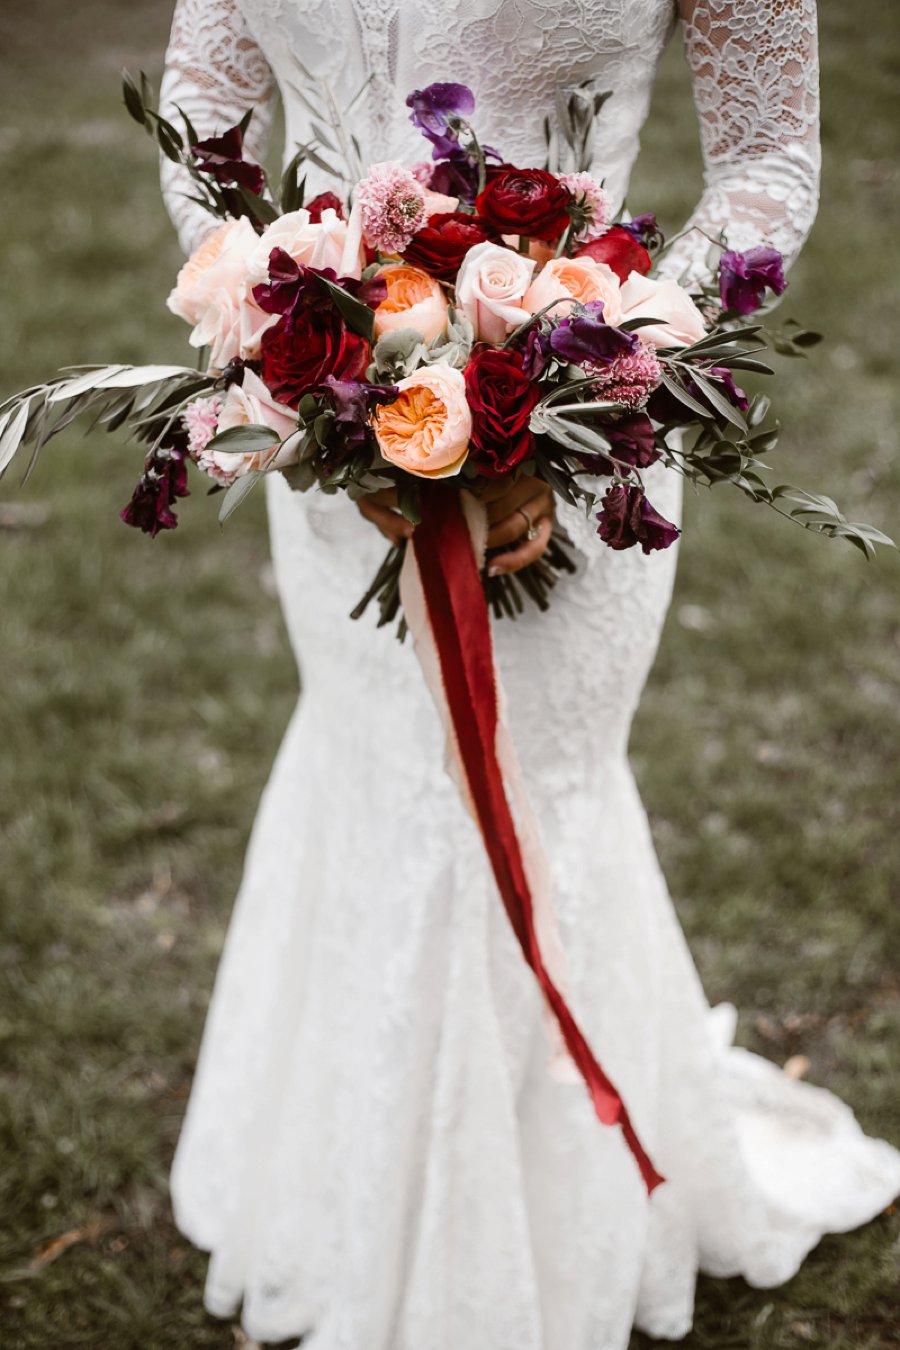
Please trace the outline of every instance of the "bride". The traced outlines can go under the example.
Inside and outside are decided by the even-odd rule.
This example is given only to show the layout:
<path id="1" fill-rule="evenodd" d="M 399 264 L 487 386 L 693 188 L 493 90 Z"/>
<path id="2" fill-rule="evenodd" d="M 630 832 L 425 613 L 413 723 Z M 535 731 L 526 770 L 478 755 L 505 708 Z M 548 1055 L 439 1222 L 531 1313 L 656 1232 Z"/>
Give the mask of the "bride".
<path id="1" fill-rule="evenodd" d="M 708 1007 L 668 897 L 626 756 L 628 731 L 670 601 L 676 549 L 650 555 L 604 549 L 589 522 L 559 508 L 578 550 L 578 573 L 560 583 L 550 614 L 496 624 L 495 640 L 511 726 L 550 862 L 574 1013 L 626 1103 L 646 1148 L 668 1181 L 649 1198 L 618 1130 L 599 1126 L 583 1089 L 551 1075 L 540 998 L 498 902 L 480 838 L 443 766 L 443 731 L 410 646 L 347 617 L 402 522 L 386 503 L 361 513 L 343 496 L 299 495 L 276 473 L 266 480 L 275 573 L 304 688 L 258 811 L 171 1181 L 178 1226 L 211 1256 L 205 1299 L 213 1314 L 241 1317 L 249 1336 L 270 1341 L 301 1337 L 308 1350 L 624 1350 L 633 1326 L 673 1340 L 689 1332 L 697 1268 L 767 1287 L 788 1280 L 823 1233 L 847 1230 L 874 1217 L 900 1190 L 900 1154 L 863 1134 L 843 1103 L 731 1045 L 733 1009 Z M 178 0 L 163 87 L 163 114 L 187 113 L 201 137 L 224 129 L 254 106 L 249 152 L 260 157 L 276 88 L 284 105 L 287 147 L 311 138 L 297 63 L 329 82 L 343 103 L 369 80 L 353 119 L 365 161 L 423 158 L 420 139 L 407 120 L 404 95 L 435 80 L 462 80 L 474 89 L 479 127 L 511 162 L 544 162 L 543 119 L 558 83 L 613 91 L 598 120 L 593 173 L 622 201 L 661 52 L 679 15 L 673 0 Z M 767 242 L 795 257 L 813 220 L 817 196 L 817 75 L 814 0 L 681 0 L 679 8 L 704 145 L 706 191 L 666 265 L 679 277 L 704 271 L 709 235 L 724 230 L 733 248 Z M 551 503 L 529 479 L 493 503 L 491 544 L 508 545 L 500 564 L 512 571 L 545 546 Z M 215 223 L 187 197 L 191 187 L 167 161 L 163 189 L 186 251 Z M 659 464 L 648 471 L 648 494 L 667 519 L 679 518 L 680 478 Z M 329 185 L 312 169 L 308 196 Z"/>

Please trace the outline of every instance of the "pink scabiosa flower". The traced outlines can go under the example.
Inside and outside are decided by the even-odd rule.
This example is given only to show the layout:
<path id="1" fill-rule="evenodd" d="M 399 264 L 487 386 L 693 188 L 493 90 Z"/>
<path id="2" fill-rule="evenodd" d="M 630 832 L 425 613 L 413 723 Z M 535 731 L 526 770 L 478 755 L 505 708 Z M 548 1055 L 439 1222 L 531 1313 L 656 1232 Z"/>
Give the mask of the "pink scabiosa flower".
<path id="1" fill-rule="evenodd" d="M 395 161 L 386 161 L 372 165 L 366 177 L 356 186 L 355 201 L 361 209 L 362 228 L 366 243 L 384 253 L 394 254 L 402 252 L 426 220 L 425 189 L 410 171 Z"/>
<path id="2" fill-rule="evenodd" d="M 572 194 L 577 219 L 582 222 L 574 237 L 576 242 L 585 243 L 590 242 L 600 237 L 608 227 L 611 215 L 609 200 L 600 182 L 589 173 L 579 172 L 559 176 L 559 180 Z"/>
<path id="3" fill-rule="evenodd" d="M 188 439 L 188 450 L 192 458 L 196 459 L 216 433 L 222 404 L 218 397 L 202 397 L 194 400 L 185 407 L 182 418 Z"/>
<path id="4" fill-rule="evenodd" d="M 619 354 L 611 364 L 599 370 L 600 380 L 596 387 L 597 397 L 619 403 L 633 410 L 641 409 L 646 403 L 651 393 L 660 385 L 662 378 L 662 367 L 651 344 L 641 341 L 634 352 Z"/>

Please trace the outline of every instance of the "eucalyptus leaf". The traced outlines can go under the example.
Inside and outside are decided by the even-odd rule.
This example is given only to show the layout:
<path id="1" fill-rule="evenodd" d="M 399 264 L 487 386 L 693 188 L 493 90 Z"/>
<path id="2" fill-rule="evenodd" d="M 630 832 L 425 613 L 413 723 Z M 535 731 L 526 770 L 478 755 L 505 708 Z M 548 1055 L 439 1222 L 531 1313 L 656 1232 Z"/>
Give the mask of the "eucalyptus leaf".
<path id="1" fill-rule="evenodd" d="M 146 126 L 146 118 L 143 99 L 141 93 L 127 69 L 122 71 L 122 89 L 125 106 L 130 116 L 142 126 Z"/>
<path id="2" fill-rule="evenodd" d="M 727 399 L 720 391 L 713 380 L 707 378 L 695 369 L 692 373 L 692 378 L 711 403 L 716 411 L 729 422 L 741 430 L 746 432 L 747 426 L 746 421 L 738 409 L 732 406 Z"/>
<path id="3" fill-rule="evenodd" d="M 213 437 L 208 443 L 206 450 L 225 453 L 245 454 L 271 448 L 278 438 L 271 428 L 256 424 L 249 424 L 229 428 Z"/>
<path id="4" fill-rule="evenodd" d="M 709 409 L 700 403 L 689 394 L 674 377 L 663 372 L 662 381 L 663 385 L 682 403 L 693 411 L 700 414 L 704 421 L 710 417 Z"/>
<path id="5" fill-rule="evenodd" d="M 263 472 L 257 471 L 252 471 L 238 478 L 227 489 L 222 499 L 218 515 L 219 524 L 223 525 L 254 488 L 260 479 L 265 476 Z"/>
<path id="6" fill-rule="evenodd" d="M 0 440 L 0 477 L 6 471 L 20 445 L 29 416 L 30 402 L 26 399 L 15 412 L 7 415 L 8 419 L 5 423 Z"/>

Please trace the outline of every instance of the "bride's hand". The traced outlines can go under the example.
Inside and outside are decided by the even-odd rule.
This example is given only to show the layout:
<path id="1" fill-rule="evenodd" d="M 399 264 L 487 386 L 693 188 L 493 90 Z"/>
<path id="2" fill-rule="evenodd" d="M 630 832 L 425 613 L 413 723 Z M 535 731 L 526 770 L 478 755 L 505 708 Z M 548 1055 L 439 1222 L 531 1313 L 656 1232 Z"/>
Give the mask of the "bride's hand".
<path id="1" fill-rule="evenodd" d="M 487 549 L 495 549 L 522 540 L 519 545 L 495 556 L 490 560 L 489 569 L 492 575 L 514 573 L 538 559 L 546 550 L 553 527 L 554 501 L 552 490 L 540 480 L 523 475 L 513 482 L 481 480 L 476 494 L 486 506 L 488 520 Z M 361 514 L 375 525 L 394 546 L 411 537 L 415 527 L 398 512 L 396 489 L 384 489 L 363 497 L 358 504 Z M 525 538 L 531 526 L 536 532 L 534 539 Z"/>

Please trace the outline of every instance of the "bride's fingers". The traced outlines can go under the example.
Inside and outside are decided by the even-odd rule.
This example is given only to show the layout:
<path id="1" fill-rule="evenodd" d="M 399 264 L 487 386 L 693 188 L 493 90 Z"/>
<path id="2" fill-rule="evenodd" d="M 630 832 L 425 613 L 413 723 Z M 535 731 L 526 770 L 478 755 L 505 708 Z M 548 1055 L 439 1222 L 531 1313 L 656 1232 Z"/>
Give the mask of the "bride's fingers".
<path id="1" fill-rule="evenodd" d="M 403 540 L 411 537 L 415 527 L 398 512 L 371 500 L 371 496 L 364 496 L 357 504 L 362 515 L 377 527 L 384 536 L 395 546 Z"/>
<path id="2" fill-rule="evenodd" d="M 548 504 L 544 496 L 540 495 L 526 500 L 511 513 L 490 526 L 486 539 L 486 547 L 491 549 L 515 542 L 527 532 L 529 519 L 535 527 L 539 519 L 548 514 Z"/>
<path id="3" fill-rule="evenodd" d="M 545 516 L 535 523 L 536 537 L 531 540 L 525 539 L 517 548 L 491 558 L 488 569 L 490 575 L 497 575 L 514 573 L 540 558 L 547 548 L 553 528 L 553 521 L 551 517 Z"/>

